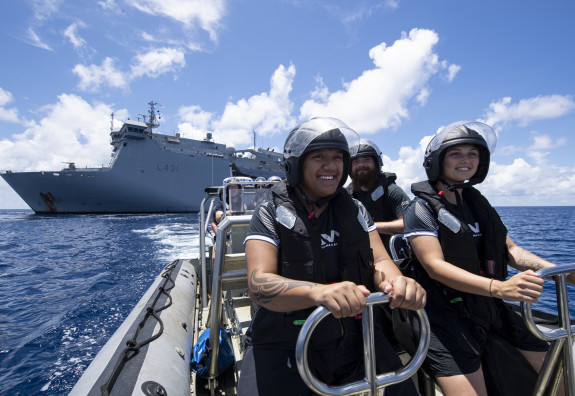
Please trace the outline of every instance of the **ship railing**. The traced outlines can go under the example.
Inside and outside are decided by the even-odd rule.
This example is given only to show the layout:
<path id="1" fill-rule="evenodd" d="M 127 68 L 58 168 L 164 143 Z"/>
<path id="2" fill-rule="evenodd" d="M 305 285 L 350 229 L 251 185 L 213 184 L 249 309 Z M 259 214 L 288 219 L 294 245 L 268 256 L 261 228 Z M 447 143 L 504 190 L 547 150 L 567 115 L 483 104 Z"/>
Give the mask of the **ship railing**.
<path id="1" fill-rule="evenodd" d="M 210 218 L 214 205 L 216 195 L 211 193 L 207 193 L 210 194 L 203 199 L 200 205 L 200 233 L 199 237 L 200 251 L 199 257 L 200 259 L 202 282 L 202 296 L 201 294 L 203 308 L 207 308 L 208 298 L 207 287 L 204 287 L 207 283 L 206 249 L 205 240 L 210 222 Z M 209 207 L 206 212 L 205 207 L 209 201 Z"/>
<path id="2" fill-rule="evenodd" d="M 534 323 L 531 303 L 524 302 L 520 304 L 524 321 L 531 332 L 540 339 L 550 342 L 550 347 L 537 380 L 535 395 L 551 394 L 555 395 L 560 386 L 561 379 L 563 378 L 567 395 L 575 395 L 575 369 L 573 347 L 575 328 L 570 317 L 566 275 L 575 271 L 575 264 L 566 264 L 542 269 L 536 272 L 543 278 L 550 278 L 554 280 L 556 285 L 556 296 L 559 326 L 551 329 L 544 329 Z"/>
<path id="3" fill-rule="evenodd" d="M 365 376 L 363 380 L 337 386 L 327 385 L 312 374 L 308 360 L 308 348 L 311 335 L 321 320 L 331 313 L 324 307 L 319 307 L 315 309 L 305 322 L 299 334 L 296 346 L 296 362 L 301 377 L 308 387 L 318 394 L 328 396 L 335 395 L 339 396 L 366 393 L 373 395 L 383 394 L 386 387 L 406 380 L 415 374 L 422 364 L 426 356 L 430 340 L 429 322 L 424 309 L 415 311 L 419 318 L 421 328 L 418 347 L 408 363 L 399 370 L 387 373 L 377 374 L 376 369 L 373 305 L 389 303 L 389 296 L 379 292 L 366 297 L 367 305 L 362 314 L 363 348 Z"/>
<path id="4" fill-rule="evenodd" d="M 242 260 L 245 264 L 245 259 L 242 252 L 240 255 L 226 254 L 227 247 L 225 243 L 217 243 L 216 248 L 212 278 L 211 300 L 210 311 L 210 330 L 209 345 L 212 346 L 210 364 L 208 373 L 208 377 L 212 379 L 219 375 L 218 369 L 219 347 L 219 331 L 221 324 L 223 307 L 222 300 L 223 290 L 239 289 L 240 287 L 247 288 L 247 270 L 244 264 L 242 269 L 237 269 L 237 262 Z M 248 226 L 252 216 L 250 215 L 242 215 L 238 216 L 226 216 L 218 225 L 216 236 L 216 241 L 225 241 L 227 232 L 233 228 L 245 227 Z M 230 257 L 230 261 L 225 259 Z"/>

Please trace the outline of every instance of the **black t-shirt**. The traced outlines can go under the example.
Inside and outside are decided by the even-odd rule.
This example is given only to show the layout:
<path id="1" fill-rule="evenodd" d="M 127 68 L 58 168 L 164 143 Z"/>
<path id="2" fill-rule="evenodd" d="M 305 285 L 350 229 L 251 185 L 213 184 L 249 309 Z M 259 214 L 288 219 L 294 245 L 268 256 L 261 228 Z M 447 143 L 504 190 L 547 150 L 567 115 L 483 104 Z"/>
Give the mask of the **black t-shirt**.
<path id="1" fill-rule="evenodd" d="M 337 248 L 339 240 L 339 232 L 333 222 L 333 216 L 330 204 L 318 217 L 311 220 L 312 224 L 321 235 L 322 251 L 322 257 L 325 264 L 326 278 L 328 282 L 335 282 L 339 281 L 338 256 Z M 266 201 L 257 207 L 252 218 L 247 234 L 246 240 L 254 239 L 266 241 L 273 244 L 279 249 L 281 242 L 279 236 L 279 225 L 276 219 L 276 211 L 272 201 Z M 376 229 L 371 217 L 363 205 L 359 201 L 354 200 L 360 211 L 362 217 L 367 225 L 368 233 Z"/>

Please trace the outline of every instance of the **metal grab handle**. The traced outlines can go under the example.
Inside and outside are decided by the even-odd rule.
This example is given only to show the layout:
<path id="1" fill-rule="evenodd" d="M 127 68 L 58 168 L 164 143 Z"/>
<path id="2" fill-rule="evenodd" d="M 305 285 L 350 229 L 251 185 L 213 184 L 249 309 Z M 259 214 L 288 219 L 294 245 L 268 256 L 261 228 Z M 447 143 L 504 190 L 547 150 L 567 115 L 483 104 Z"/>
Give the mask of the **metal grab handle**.
<path id="1" fill-rule="evenodd" d="M 575 331 L 575 325 L 571 325 L 567 287 L 566 274 L 575 271 L 575 264 L 563 265 L 545 268 L 537 271 L 541 278 L 552 277 L 556 283 L 556 287 L 558 314 L 560 324 L 557 329 L 545 330 L 541 330 L 534 322 L 532 312 L 532 303 L 524 302 L 520 303 L 523 318 L 526 325 L 531 332 L 539 338 L 552 343 L 540 373 L 535 394 L 539 395 L 543 394 L 546 386 L 550 383 L 553 369 L 563 360 L 563 370 L 566 374 L 565 376 L 567 380 L 566 389 L 569 395 L 575 395 L 575 365 L 573 361 L 574 356 L 573 351 L 573 338 Z M 554 382 L 559 381 L 560 377 L 556 376 Z M 555 389 L 557 384 L 554 384 Z"/>
<path id="2" fill-rule="evenodd" d="M 389 296 L 379 292 L 366 297 L 367 305 L 362 314 L 364 364 L 365 362 L 365 379 L 347 384 L 336 386 L 330 386 L 321 381 L 311 373 L 308 361 L 308 346 L 312 333 L 321 320 L 331 313 L 324 307 L 319 307 L 315 309 L 305 322 L 299 334 L 296 346 L 296 360 L 299 373 L 306 385 L 316 393 L 327 396 L 334 395 L 338 396 L 355 394 L 368 391 L 372 395 L 376 395 L 378 389 L 406 380 L 416 372 L 424 361 L 430 343 L 429 322 L 424 309 L 416 311 L 420 321 L 420 338 L 417 350 L 407 365 L 396 371 L 376 375 L 373 310 L 373 304 L 389 303 Z"/>
<path id="3" fill-rule="evenodd" d="M 536 272 L 542 277 L 540 278 L 553 277 L 557 287 L 558 316 L 560 320 L 560 327 L 552 330 L 542 331 L 534 322 L 532 312 L 532 303 L 525 302 L 521 302 L 521 310 L 525 323 L 532 333 L 541 339 L 548 341 L 554 341 L 563 338 L 572 337 L 572 334 L 575 333 L 575 326 L 570 326 L 570 320 L 568 298 L 566 283 L 566 273 L 575 272 L 575 264 L 569 264 L 545 268 Z"/>

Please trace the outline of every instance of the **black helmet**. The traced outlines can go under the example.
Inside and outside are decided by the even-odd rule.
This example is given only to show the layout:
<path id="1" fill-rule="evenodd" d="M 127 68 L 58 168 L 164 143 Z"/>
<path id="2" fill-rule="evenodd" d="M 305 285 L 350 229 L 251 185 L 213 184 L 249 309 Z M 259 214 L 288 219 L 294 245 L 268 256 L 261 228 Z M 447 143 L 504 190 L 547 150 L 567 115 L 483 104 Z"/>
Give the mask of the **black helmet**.
<path id="1" fill-rule="evenodd" d="M 359 137 L 357 133 L 340 120 L 334 118 L 324 117 L 317 117 L 296 126 L 289 134 L 284 145 L 283 155 L 287 181 L 289 185 L 295 186 L 301 181 L 301 164 L 306 154 L 310 152 L 326 148 L 339 149 L 344 152 L 344 171 L 348 169 L 350 155 L 354 155 L 359 141 Z M 342 174 L 341 186 L 345 183 L 346 179 L 345 174 Z M 350 147 L 354 148 L 350 153 Z"/>
<path id="2" fill-rule="evenodd" d="M 479 148 L 480 158 L 478 169 L 474 175 L 465 185 L 472 185 L 480 183 L 484 180 L 488 172 L 490 160 L 490 153 L 494 151 L 496 143 L 496 133 L 491 127 L 483 123 L 475 121 L 460 121 L 451 124 L 442 129 L 430 142 L 427 147 L 423 164 L 429 180 L 433 182 L 437 181 L 442 172 L 442 163 L 447 149 L 450 147 L 463 144 L 471 144 Z"/>
<path id="3" fill-rule="evenodd" d="M 375 164 L 377 164 L 378 169 L 380 172 L 383 165 L 381 156 L 381 152 L 378 147 L 375 143 L 367 139 L 360 139 L 358 146 L 356 150 L 357 151 L 355 155 L 350 157 L 350 162 L 357 158 L 367 156 L 371 156 L 373 159 Z M 349 169 L 351 171 L 351 165 Z"/>

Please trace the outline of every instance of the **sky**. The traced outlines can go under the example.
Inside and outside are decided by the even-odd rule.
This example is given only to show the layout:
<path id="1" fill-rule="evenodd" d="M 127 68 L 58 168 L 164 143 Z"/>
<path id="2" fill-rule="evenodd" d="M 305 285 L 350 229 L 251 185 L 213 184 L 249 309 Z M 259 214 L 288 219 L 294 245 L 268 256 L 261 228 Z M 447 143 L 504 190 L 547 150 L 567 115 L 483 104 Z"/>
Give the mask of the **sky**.
<path id="1" fill-rule="evenodd" d="M 422 165 L 424 149 L 433 135 L 442 127 L 458 120 L 479 120 L 492 126 L 499 136 L 487 179 L 478 187 L 494 206 L 541 205 L 575 205 L 575 83 L 574 72 L 575 2 L 518 0 L 451 1 L 439 0 L 99 0 L 3 0 L 2 47 L 0 67 L 0 171 L 60 170 L 70 161 L 78 167 L 108 165 L 111 151 L 109 132 L 113 118 L 114 127 L 147 112 L 149 101 L 157 101 L 161 116 L 159 132 L 202 140 L 211 131 L 216 141 L 240 148 L 252 147 L 254 130 L 258 147 L 282 149 L 287 134 L 297 124 L 316 116 L 334 116 L 378 145 L 383 154 L 384 171 L 397 173 L 397 184 L 409 193 L 411 184 L 426 178 Z M 24 201 L 0 178 L 0 208 L 28 208 Z"/>

